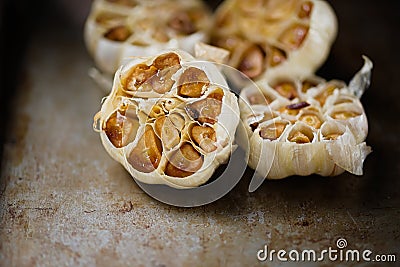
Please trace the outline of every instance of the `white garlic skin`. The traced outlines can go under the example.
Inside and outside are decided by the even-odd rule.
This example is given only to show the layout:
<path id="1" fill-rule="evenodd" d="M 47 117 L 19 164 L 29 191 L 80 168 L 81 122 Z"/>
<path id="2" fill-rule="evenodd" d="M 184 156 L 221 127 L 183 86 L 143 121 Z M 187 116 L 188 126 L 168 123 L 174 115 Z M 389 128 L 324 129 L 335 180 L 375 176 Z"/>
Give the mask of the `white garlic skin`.
<path id="1" fill-rule="evenodd" d="M 160 163 L 156 169 L 148 173 L 142 172 L 136 169 L 128 162 L 128 158 L 131 151 L 137 144 L 145 129 L 145 126 L 142 120 L 147 118 L 138 116 L 140 125 L 135 138 L 132 142 L 125 146 L 118 148 L 114 146 L 104 130 L 100 130 L 100 136 L 103 145 L 112 158 L 121 163 L 134 178 L 142 182 L 149 184 L 164 184 L 180 189 L 196 187 L 208 181 L 218 167 L 226 162 L 235 148 L 234 142 L 234 138 L 237 126 L 239 122 L 240 114 L 236 96 L 230 91 L 224 77 L 212 62 L 198 61 L 189 54 L 183 51 L 177 50 L 166 50 L 146 59 L 142 58 L 134 58 L 127 64 L 123 66 L 115 73 L 113 87 L 109 95 L 104 102 L 98 115 L 98 119 L 103 127 L 112 114 L 117 110 L 123 101 L 136 101 L 139 110 L 147 112 L 158 99 L 163 100 L 173 98 L 184 102 L 185 105 L 205 98 L 211 93 L 218 88 L 223 90 L 222 106 L 221 111 L 217 118 L 217 122 L 213 125 L 205 124 L 214 127 L 216 135 L 216 150 L 202 155 L 204 161 L 200 169 L 193 174 L 184 178 L 167 176 L 163 170 L 168 159 L 173 153 L 174 149 L 167 151 L 164 149 Z M 123 86 L 121 81 L 129 72 L 134 67 L 139 64 L 143 64 L 150 65 L 155 58 L 166 53 L 174 53 L 178 55 L 180 59 L 181 68 L 172 77 L 174 84 L 171 90 L 162 95 L 155 92 L 149 92 L 149 99 L 140 97 L 141 92 L 136 92 L 130 100 L 124 97 L 120 98 L 117 96 Z M 183 71 L 190 67 L 197 67 L 205 72 L 210 82 L 207 91 L 199 98 L 183 98 L 177 94 L 177 82 Z M 179 148 L 184 143 L 189 141 L 182 138 L 175 148 Z M 171 111 L 184 112 L 181 108 L 177 107 Z M 194 121 L 186 121 L 185 127 Z M 185 117 L 190 118 L 187 114 L 180 113 Z M 184 129 L 182 136 L 186 134 Z"/>
<path id="2" fill-rule="evenodd" d="M 318 174 L 322 176 L 336 176 L 346 171 L 358 175 L 362 175 L 363 162 L 372 149 L 364 141 L 368 132 L 368 121 L 361 103 L 358 97 L 362 95 L 368 83 L 354 82 L 355 81 L 364 81 L 369 79 L 372 67 L 372 62 L 364 56 L 365 64 L 361 71 L 357 73 L 351 83 L 353 88 L 351 89 L 342 82 L 336 81 L 327 82 L 316 76 L 300 79 L 289 75 L 278 77 L 273 80 L 264 80 L 257 82 L 261 92 L 274 100 L 268 105 L 251 105 L 251 97 L 256 91 L 254 86 L 246 88 L 241 92 L 240 107 L 242 112 L 241 117 L 247 127 L 246 133 L 241 133 L 242 144 L 244 138 L 249 138 L 250 148 L 248 152 L 250 167 L 256 170 L 258 174 L 269 179 L 279 179 L 294 175 L 303 175 Z M 298 97 L 290 101 L 282 96 L 270 86 L 277 80 L 291 80 L 296 86 Z M 260 135 L 261 128 L 270 124 L 287 121 L 288 125 L 277 140 L 263 139 Z M 300 144 L 288 141 L 288 136 L 297 126 L 300 130 L 306 127 L 312 129 L 313 139 L 308 143 Z M 292 116 L 278 111 L 279 107 L 284 107 L 291 103 L 297 103 L 305 101 L 311 106 L 300 109 L 299 114 Z M 323 121 L 319 128 L 314 128 L 298 120 L 301 114 L 314 114 L 320 114 Z M 344 87 L 335 89 L 326 99 L 323 105 L 316 99 L 331 82 Z M 335 111 L 354 112 L 355 116 L 344 120 L 332 117 Z M 304 79 L 316 81 L 317 85 L 309 89 L 305 93 L 301 92 L 301 83 Z M 270 115 L 271 110 L 273 114 L 272 119 L 261 120 L 263 111 Z M 260 122 L 254 132 L 249 125 L 255 122 Z M 337 138 L 333 140 L 327 139 L 328 134 L 338 134 Z"/>
<path id="3" fill-rule="evenodd" d="M 210 13 L 205 4 L 198 0 L 179 0 L 175 1 L 169 0 L 154 1 L 138 0 L 136 6 L 130 7 L 108 2 L 105 0 L 94 0 L 91 11 L 86 21 L 84 29 L 84 38 L 87 49 L 94 60 L 97 68 L 106 75 L 113 75 L 119 66 L 127 63 L 134 57 L 146 57 L 154 55 L 165 49 L 181 49 L 190 53 L 194 53 L 194 45 L 199 42 L 204 42 L 208 41 L 208 32 L 211 26 L 212 20 Z M 159 41 L 153 36 L 158 30 L 156 25 L 166 25 L 168 20 L 176 10 L 177 8 L 195 10 L 201 13 L 204 18 L 196 26 L 199 28 L 194 32 L 186 35 L 174 33 L 170 30 L 162 34 L 168 35 L 167 41 Z M 119 25 L 124 25 L 132 31 L 131 35 L 125 41 L 113 41 L 103 36 L 111 27 Z M 103 25 L 95 21 L 97 17 L 103 13 L 112 13 L 120 16 L 124 16 L 120 20 L 116 19 Z M 154 25 L 137 26 L 145 20 L 150 20 Z"/>

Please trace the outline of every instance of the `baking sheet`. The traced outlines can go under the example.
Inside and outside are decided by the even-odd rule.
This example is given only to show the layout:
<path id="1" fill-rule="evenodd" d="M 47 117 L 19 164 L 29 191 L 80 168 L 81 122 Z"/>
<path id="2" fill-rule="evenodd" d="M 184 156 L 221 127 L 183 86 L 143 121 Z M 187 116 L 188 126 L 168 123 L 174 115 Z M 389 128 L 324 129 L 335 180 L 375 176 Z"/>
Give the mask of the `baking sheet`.
<path id="1" fill-rule="evenodd" d="M 375 253 L 390 253 L 399 255 L 400 241 L 399 160 L 400 144 L 398 120 L 393 114 L 400 111 L 395 99 L 400 95 L 395 85 L 398 80 L 399 61 L 392 62 L 398 55 L 388 58 L 383 53 L 396 47 L 397 36 L 383 45 L 378 41 L 395 32 L 386 18 L 391 7 L 376 7 L 368 2 L 363 6 L 366 12 L 350 13 L 358 8 L 357 4 L 344 1 L 334 2 L 340 22 L 340 33 L 329 60 L 319 72 L 328 78 L 349 79 L 362 63 L 361 54 L 366 53 L 375 63 L 372 85 L 362 100 L 370 122 L 370 132 L 367 142 L 375 149 L 365 162 L 365 176 L 359 177 L 348 174 L 330 178 L 317 176 L 293 177 L 284 180 L 265 182 L 255 193 L 248 193 L 247 189 L 252 173 L 248 169 L 245 176 L 231 192 L 217 202 L 197 208 L 177 208 L 161 203 L 144 194 L 124 169 L 110 158 L 102 147 L 98 134 L 92 130 L 92 118 L 99 108 L 103 94 L 86 74 L 92 63 L 84 47 L 80 31 L 74 27 L 58 30 L 63 25 L 46 23 L 34 33 L 27 47 L 26 62 L 15 93 L 7 127 L 2 129 L 6 135 L 1 168 L 0 199 L 0 266 L 7 266 L 254 266 L 261 264 L 257 259 L 257 252 L 267 244 L 272 249 L 310 249 L 321 250 L 330 246 L 334 247 L 338 238 L 346 238 L 349 249 L 369 249 Z M 365 23 L 374 13 L 375 23 Z M 267 265 L 281 265 L 279 261 Z"/>

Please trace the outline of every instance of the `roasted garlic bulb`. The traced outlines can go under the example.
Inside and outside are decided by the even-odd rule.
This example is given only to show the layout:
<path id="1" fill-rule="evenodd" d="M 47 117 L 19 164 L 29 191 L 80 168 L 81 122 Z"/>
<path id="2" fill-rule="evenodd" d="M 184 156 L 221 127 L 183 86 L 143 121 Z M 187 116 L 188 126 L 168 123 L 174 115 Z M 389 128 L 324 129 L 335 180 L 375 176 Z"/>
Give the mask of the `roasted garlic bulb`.
<path id="1" fill-rule="evenodd" d="M 362 175 L 363 161 L 372 150 L 364 141 L 367 135 L 368 127 L 366 115 L 359 99 L 369 83 L 372 64 L 366 56 L 363 68 L 357 73 L 348 86 L 344 82 L 336 80 L 326 81 L 321 78 L 313 76 L 302 79 L 298 79 L 290 75 L 280 76 L 270 80 L 266 79 L 258 81 L 256 86 L 249 86 L 242 91 L 240 103 L 241 117 L 245 124 L 246 132 L 243 138 L 249 138 L 250 142 L 249 157 L 249 166 L 257 171 L 262 176 L 271 179 L 278 179 L 293 175 L 309 175 L 314 173 L 324 176 L 332 176 L 340 174 L 345 171 L 358 175 Z"/>
<path id="2" fill-rule="evenodd" d="M 158 53 L 163 49 L 178 48 L 192 53 L 194 44 L 200 41 L 207 41 L 209 28 L 211 23 L 209 10 L 201 0 L 160 0 L 156 1 L 140 0 L 95 0 L 85 26 L 84 35 L 86 45 L 98 68 L 105 74 L 114 74 L 118 67 L 133 57 L 151 56 Z"/>
<path id="3" fill-rule="evenodd" d="M 230 91 L 224 78 L 216 66 L 209 62 L 197 60 L 186 52 L 175 50 L 171 50 L 146 59 L 135 58 L 119 69 L 115 75 L 112 91 L 102 104 L 101 111 L 95 116 L 95 125 L 100 134 L 103 145 L 110 155 L 124 166 L 132 176 L 143 183 L 152 184 L 164 184 L 177 188 L 196 187 L 208 181 L 218 166 L 226 162 L 235 148 L 234 141 L 235 132 L 240 119 L 240 113 L 236 96 Z"/>
<path id="4" fill-rule="evenodd" d="M 336 36 L 337 28 L 337 22 L 334 12 L 327 2 L 319 0 L 289 0 L 285 1 L 277 0 L 254 0 L 250 1 L 232 0 L 225 0 L 216 12 L 215 24 L 213 28 L 211 39 L 211 44 L 231 51 L 229 65 L 239 70 L 252 79 L 257 79 L 284 74 L 303 76 L 311 75 L 324 62 L 328 55 L 332 44 Z"/>

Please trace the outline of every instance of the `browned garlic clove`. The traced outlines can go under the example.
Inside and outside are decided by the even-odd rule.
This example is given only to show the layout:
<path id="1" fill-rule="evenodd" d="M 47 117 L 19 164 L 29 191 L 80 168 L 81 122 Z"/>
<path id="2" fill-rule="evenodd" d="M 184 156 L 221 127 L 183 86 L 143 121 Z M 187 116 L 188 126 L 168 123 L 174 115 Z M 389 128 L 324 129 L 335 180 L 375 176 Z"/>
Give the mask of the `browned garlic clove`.
<path id="1" fill-rule="evenodd" d="M 129 143 L 133 141 L 136 136 L 136 134 L 139 124 L 137 117 L 131 117 L 126 114 L 126 109 L 122 110 L 118 110 L 113 113 L 108 119 L 103 130 L 104 130 L 111 143 L 116 147 L 119 148 L 126 146 Z"/>
<path id="2" fill-rule="evenodd" d="M 237 68 L 238 70 L 242 72 L 250 78 L 254 78 L 258 76 L 263 72 L 264 64 L 264 53 L 260 47 L 255 45 L 246 50 L 242 56 L 240 63 Z"/>
<path id="3" fill-rule="evenodd" d="M 214 129 L 212 128 L 213 127 L 196 125 L 192 127 L 191 131 L 191 135 L 196 144 L 200 146 L 205 152 L 209 153 L 217 149 L 215 142 L 217 141 L 216 137 L 216 133 Z"/>
<path id="4" fill-rule="evenodd" d="M 205 72 L 195 67 L 192 67 L 185 69 L 182 75 L 180 76 L 178 88 L 178 95 L 185 97 L 199 98 L 203 93 L 204 89 L 209 85 L 209 81 Z"/>
<path id="5" fill-rule="evenodd" d="M 125 26 L 117 26 L 113 28 L 112 28 L 104 34 L 104 37 L 108 39 L 113 41 L 122 42 L 128 39 L 128 38 L 131 34 L 131 31 Z"/>
<path id="6" fill-rule="evenodd" d="M 273 87 L 279 94 L 288 99 L 291 100 L 297 97 L 298 95 L 295 85 L 291 82 L 281 82 L 273 86 Z"/>
<path id="7" fill-rule="evenodd" d="M 282 134 L 287 125 L 286 123 L 277 122 L 264 127 L 261 127 L 260 131 L 260 135 L 263 139 L 267 139 L 273 141 L 273 140 L 277 140 Z"/>
<path id="8" fill-rule="evenodd" d="M 302 44 L 305 39 L 309 29 L 307 26 L 300 24 L 296 24 L 292 25 L 284 31 L 280 37 L 278 38 L 281 43 L 289 49 L 294 50 L 298 49 Z"/>
<path id="9" fill-rule="evenodd" d="M 144 173 L 149 173 L 155 171 L 158 167 L 161 160 L 162 152 L 162 144 L 160 140 L 156 135 L 151 127 L 147 126 L 143 135 L 139 140 L 135 147 L 132 150 L 130 154 L 127 159 L 129 163 L 137 170 Z"/>
<path id="10" fill-rule="evenodd" d="M 165 170 L 165 174 L 169 176 L 175 177 L 182 178 L 189 176 L 193 174 L 201 168 L 203 161 L 201 154 L 189 143 L 186 143 L 181 146 L 179 150 L 174 153 L 169 160 L 166 166 Z"/>
<path id="11" fill-rule="evenodd" d="M 168 150 L 173 148 L 179 144 L 180 140 L 180 136 L 179 131 L 174 125 L 170 119 L 169 116 L 162 116 L 157 118 L 154 124 L 155 127 L 155 131 L 158 137 L 161 139 L 164 146 Z"/>
<path id="12" fill-rule="evenodd" d="M 205 123 L 214 124 L 216 123 L 218 115 L 221 113 L 223 93 L 222 89 L 218 89 L 210 94 L 206 98 L 192 103 L 187 105 L 185 109 L 188 115 L 192 118 L 203 124 Z"/>

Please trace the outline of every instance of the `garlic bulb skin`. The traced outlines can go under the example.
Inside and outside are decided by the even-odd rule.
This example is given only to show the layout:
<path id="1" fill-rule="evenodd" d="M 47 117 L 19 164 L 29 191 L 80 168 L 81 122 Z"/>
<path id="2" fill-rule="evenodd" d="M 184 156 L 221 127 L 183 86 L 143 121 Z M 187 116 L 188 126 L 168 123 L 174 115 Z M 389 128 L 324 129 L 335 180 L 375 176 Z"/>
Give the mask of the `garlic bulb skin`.
<path id="1" fill-rule="evenodd" d="M 363 162 L 372 149 L 364 143 L 368 132 L 368 121 L 362 105 L 359 99 L 369 83 L 372 63 L 368 58 L 364 57 L 365 62 L 363 67 L 354 77 L 349 85 L 337 80 L 326 81 L 319 77 L 314 76 L 299 78 L 290 75 L 280 76 L 270 80 L 266 79 L 258 81 L 257 86 L 250 86 L 242 90 L 240 97 L 241 118 L 245 122 L 246 132 L 242 134 L 241 138 L 248 138 L 250 143 L 249 156 L 249 166 L 255 170 L 260 175 L 269 179 L 279 179 L 294 175 L 309 175 L 314 173 L 324 176 L 335 176 L 346 171 L 358 175 L 362 175 Z"/>
<path id="2" fill-rule="evenodd" d="M 179 50 L 167 50 L 147 58 L 135 58 L 116 72 L 111 92 L 102 105 L 101 110 L 94 119 L 100 126 L 99 132 L 103 145 L 112 158 L 121 163 L 134 178 L 144 183 L 151 184 L 165 184 L 175 188 L 188 188 L 200 186 L 208 181 L 218 167 L 226 162 L 235 148 L 234 141 L 235 132 L 240 118 L 240 113 L 236 96 L 231 93 L 223 75 L 213 63 L 205 61 L 199 61 L 186 52 Z"/>
<path id="3" fill-rule="evenodd" d="M 216 25 L 213 29 L 211 40 L 212 44 L 229 50 L 231 54 L 228 64 L 241 71 L 251 79 L 256 80 L 282 75 L 287 73 L 301 77 L 306 77 L 313 74 L 325 61 L 330 51 L 331 46 L 336 37 L 337 31 L 337 20 L 334 11 L 326 1 L 318 0 L 303 1 L 295 0 L 285 1 L 273 0 L 266 3 L 262 1 L 245 2 L 238 0 L 225 0 L 217 10 L 215 21 Z"/>
<path id="4" fill-rule="evenodd" d="M 212 23 L 210 12 L 204 3 L 198 0 L 170 0 L 150 1 L 142 0 L 128 1 L 94 0 L 91 11 L 86 21 L 84 31 L 84 39 L 88 50 L 95 62 L 96 67 L 104 74 L 113 75 L 120 65 L 127 63 L 133 57 L 151 56 L 165 49 L 182 49 L 193 54 L 194 45 L 198 42 L 208 40 L 208 32 Z"/>

